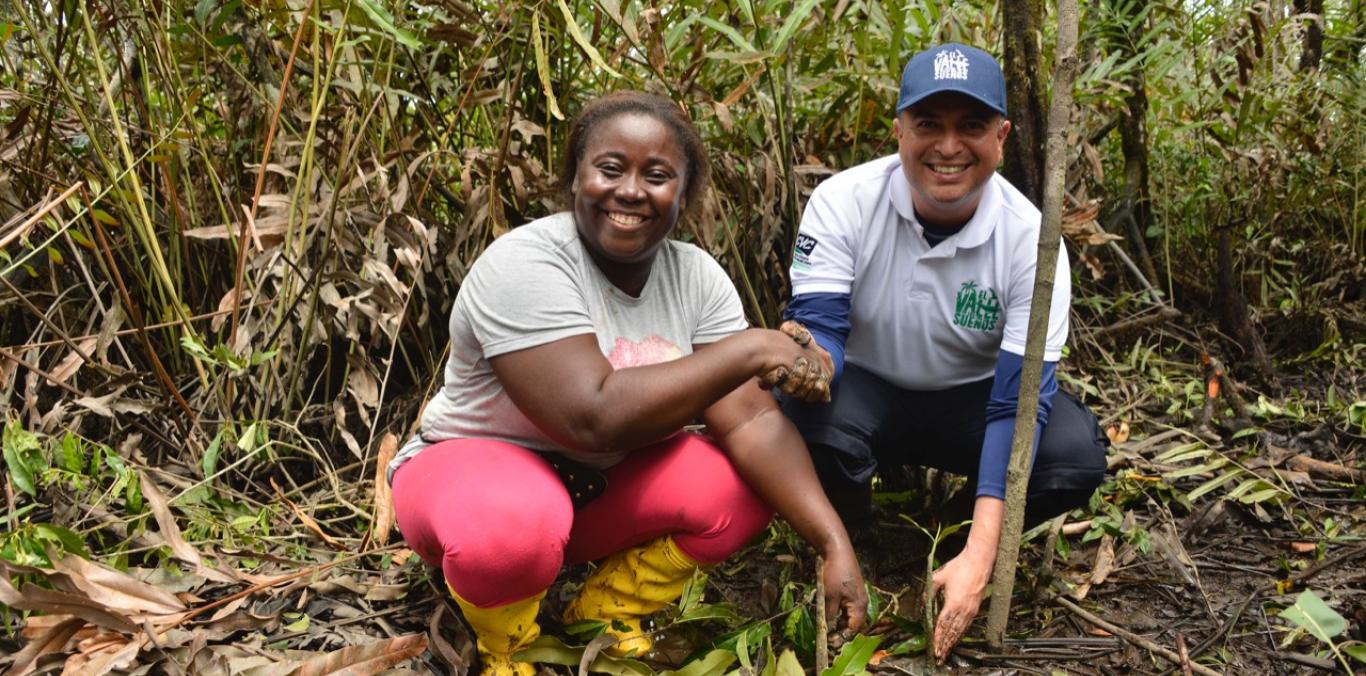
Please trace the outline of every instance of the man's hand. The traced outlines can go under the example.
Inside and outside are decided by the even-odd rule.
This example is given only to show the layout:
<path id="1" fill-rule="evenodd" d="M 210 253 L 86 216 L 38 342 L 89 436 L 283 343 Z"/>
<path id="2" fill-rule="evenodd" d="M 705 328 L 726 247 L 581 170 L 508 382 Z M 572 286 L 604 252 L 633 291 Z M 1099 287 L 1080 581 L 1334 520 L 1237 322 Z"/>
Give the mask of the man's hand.
<path id="1" fill-rule="evenodd" d="M 843 610 L 845 621 L 840 633 L 846 640 L 863 627 L 866 621 L 868 599 L 863 577 L 851 548 L 831 553 L 823 559 L 822 579 L 824 586 L 827 625 L 833 632 L 836 628 L 835 622 Z"/>
<path id="2" fill-rule="evenodd" d="M 824 375 L 824 379 L 808 392 L 804 392 L 802 398 L 808 401 L 815 401 L 830 402 L 830 380 L 834 374 L 834 366 L 832 356 L 815 341 L 811 333 L 800 323 L 789 319 L 780 325 L 779 330 L 791 338 L 799 345 L 815 355 L 816 361 Z"/>
<path id="3" fill-rule="evenodd" d="M 994 565 L 994 551 L 980 552 L 968 548 L 932 574 L 930 594 L 937 595 L 942 591 L 943 598 L 940 612 L 935 623 L 933 646 L 935 659 L 941 663 L 970 626 L 975 618 Z"/>

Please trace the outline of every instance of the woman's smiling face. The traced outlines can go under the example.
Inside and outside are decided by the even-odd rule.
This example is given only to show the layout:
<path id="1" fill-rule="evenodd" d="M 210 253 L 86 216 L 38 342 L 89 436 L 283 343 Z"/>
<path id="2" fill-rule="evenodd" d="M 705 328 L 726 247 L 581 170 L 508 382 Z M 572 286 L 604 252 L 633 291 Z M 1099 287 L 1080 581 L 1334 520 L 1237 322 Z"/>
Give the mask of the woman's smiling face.
<path id="1" fill-rule="evenodd" d="M 646 272 L 660 246 L 675 228 L 683 203 L 687 162 L 683 151 L 668 125 L 648 115 L 637 113 L 623 113 L 604 120 L 591 132 L 578 163 L 572 187 L 574 214 L 580 236 L 598 265 L 615 284 L 619 272 L 631 277 L 628 270 L 642 266 Z"/>

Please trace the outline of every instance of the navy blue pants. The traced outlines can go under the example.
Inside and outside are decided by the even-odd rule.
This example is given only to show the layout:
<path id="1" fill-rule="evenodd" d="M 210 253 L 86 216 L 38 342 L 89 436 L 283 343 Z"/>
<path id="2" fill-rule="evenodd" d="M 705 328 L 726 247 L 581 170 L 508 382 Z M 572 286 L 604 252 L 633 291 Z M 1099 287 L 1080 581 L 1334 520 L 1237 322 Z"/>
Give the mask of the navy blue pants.
<path id="1" fill-rule="evenodd" d="M 813 404 L 786 397 L 781 406 L 805 439 L 823 483 L 831 493 L 867 484 L 878 468 L 905 465 L 927 466 L 969 477 L 975 487 L 986 423 L 985 413 L 993 378 L 938 391 L 914 391 L 900 388 L 855 365 L 846 363 L 842 377 L 833 391 L 831 404 Z M 1027 521 L 1034 523 L 1085 504 L 1104 477 L 1108 440 L 1099 428 L 1095 415 L 1075 398 L 1060 390 L 1055 397 L 1035 458 L 1028 488 Z"/>

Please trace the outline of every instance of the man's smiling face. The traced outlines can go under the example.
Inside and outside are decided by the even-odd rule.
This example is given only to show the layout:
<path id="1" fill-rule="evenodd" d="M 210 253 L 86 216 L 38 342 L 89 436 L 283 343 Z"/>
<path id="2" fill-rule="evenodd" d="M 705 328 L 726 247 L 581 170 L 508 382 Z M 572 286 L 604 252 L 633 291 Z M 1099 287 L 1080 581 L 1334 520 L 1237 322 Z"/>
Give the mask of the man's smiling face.
<path id="1" fill-rule="evenodd" d="M 932 225 L 954 227 L 964 225 L 975 213 L 983 188 L 990 179 L 1002 157 L 1004 142 L 1011 124 L 998 113 L 975 99 L 958 93 L 947 92 L 930 96 L 902 112 L 893 123 L 904 174 L 911 187 L 914 205 L 920 218 Z"/>

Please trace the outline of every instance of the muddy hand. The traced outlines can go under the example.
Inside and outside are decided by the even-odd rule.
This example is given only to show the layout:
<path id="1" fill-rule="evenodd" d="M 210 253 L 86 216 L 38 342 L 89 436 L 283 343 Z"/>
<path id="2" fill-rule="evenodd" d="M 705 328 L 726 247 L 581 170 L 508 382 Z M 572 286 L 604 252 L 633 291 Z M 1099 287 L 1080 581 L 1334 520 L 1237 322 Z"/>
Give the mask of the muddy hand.
<path id="1" fill-rule="evenodd" d="M 783 391 L 782 387 L 790 378 L 791 369 L 786 366 L 778 366 L 760 375 L 760 384 L 763 389 L 772 389 L 776 387 Z"/>
<path id="2" fill-rule="evenodd" d="M 829 402 L 831 398 L 830 389 L 830 379 L 833 375 L 834 369 L 833 360 L 828 352 L 816 342 L 808 329 L 800 323 L 792 320 L 787 320 L 778 329 L 791 338 L 799 345 L 808 351 L 814 353 L 823 372 L 820 377 L 811 381 L 811 387 L 799 393 L 793 394 L 807 401 Z"/>
<path id="3" fill-rule="evenodd" d="M 828 376 L 815 359 L 800 355 L 792 364 L 777 366 L 760 375 L 760 386 L 766 389 L 777 389 L 787 395 L 810 401 L 820 401 L 824 396 L 828 396 Z"/>

